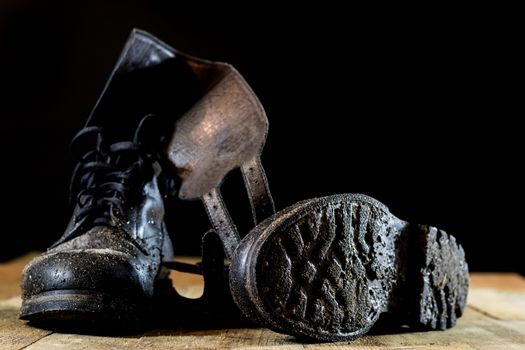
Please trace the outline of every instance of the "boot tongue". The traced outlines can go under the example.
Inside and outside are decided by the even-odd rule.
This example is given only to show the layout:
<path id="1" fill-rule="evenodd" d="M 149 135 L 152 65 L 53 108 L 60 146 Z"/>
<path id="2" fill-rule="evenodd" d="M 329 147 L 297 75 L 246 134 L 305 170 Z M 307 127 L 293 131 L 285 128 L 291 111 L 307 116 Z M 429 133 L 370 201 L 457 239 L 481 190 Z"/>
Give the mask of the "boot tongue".
<path id="1" fill-rule="evenodd" d="M 94 109 L 86 126 L 98 126 L 104 128 L 107 141 L 111 143 L 133 140 L 136 128 L 145 115 L 154 114 L 159 118 L 163 131 L 167 134 L 171 133 L 175 120 L 184 114 L 198 99 L 202 94 L 202 88 L 196 75 L 190 68 L 183 56 L 178 55 L 167 59 L 157 64 L 152 64 L 142 67 L 130 67 L 125 60 L 116 67 L 114 74 L 108 83 L 104 92 Z"/>

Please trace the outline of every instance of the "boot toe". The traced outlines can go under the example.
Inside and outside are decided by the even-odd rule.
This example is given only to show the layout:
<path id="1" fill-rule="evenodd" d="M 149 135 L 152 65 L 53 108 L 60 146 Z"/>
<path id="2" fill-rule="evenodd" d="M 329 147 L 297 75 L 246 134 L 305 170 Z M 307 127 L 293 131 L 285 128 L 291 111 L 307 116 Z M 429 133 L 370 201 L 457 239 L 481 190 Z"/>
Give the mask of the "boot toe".
<path id="1" fill-rule="evenodd" d="M 135 294 L 142 289 L 136 270 L 124 254 L 114 250 L 106 249 L 90 249 L 81 251 L 58 252 L 40 257 L 33 260 L 24 271 L 22 279 L 22 289 L 25 297 L 47 291 L 68 289 L 95 290 L 106 292 L 120 292 L 128 294 Z"/>
<path id="2" fill-rule="evenodd" d="M 124 253 L 109 249 L 86 249 L 86 250 L 46 253 L 29 263 L 23 273 L 21 284 L 23 295 L 23 302 L 20 315 L 22 319 L 36 320 L 43 318 L 48 320 L 54 318 L 62 320 L 71 318 L 77 320 L 97 315 L 97 319 L 102 319 L 101 315 L 106 315 L 106 319 L 120 319 L 123 313 L 128 317 L 132 317 L 136 314 L 134 305 L 140 305 L 145 296 L 138 270 Z"/>

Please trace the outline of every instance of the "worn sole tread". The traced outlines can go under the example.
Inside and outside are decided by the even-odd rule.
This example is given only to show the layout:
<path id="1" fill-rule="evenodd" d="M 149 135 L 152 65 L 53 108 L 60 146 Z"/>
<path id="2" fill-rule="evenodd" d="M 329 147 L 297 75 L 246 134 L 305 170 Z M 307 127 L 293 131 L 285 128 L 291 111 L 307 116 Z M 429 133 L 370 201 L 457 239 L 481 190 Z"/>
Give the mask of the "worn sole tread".
<path id="1" fill-rule="evenodd" d="M 250 233 L 240 246 L 232 264 L 230 279 L 234 299 L 246 315 L 277 331 L 320 340 L 350 339 L 365 334 L 383 312 L 406 312 L 412 310 L 399 318 L 411 325 L 422 325 L 433 329 L 453 326 L 464 306 L 467 284 L 467 273 L 463 250 L 442 231 L 425 226 L 411 225 L 394 217 L 383 204 L 363 195 L 338 195 L 300 203 L 277 214 Z M 451 267 L 443 263 L 443 257 L 458 263 Z M 410 249 L 416 249 L 419 254 L 408 254 Z"/>

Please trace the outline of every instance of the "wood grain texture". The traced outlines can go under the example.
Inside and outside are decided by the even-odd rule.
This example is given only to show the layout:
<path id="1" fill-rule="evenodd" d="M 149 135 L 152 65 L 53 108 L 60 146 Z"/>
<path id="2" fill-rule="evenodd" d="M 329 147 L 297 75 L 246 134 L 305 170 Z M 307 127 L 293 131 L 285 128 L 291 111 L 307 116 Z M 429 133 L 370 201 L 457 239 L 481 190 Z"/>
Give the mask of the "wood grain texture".
<path id="1" fill-rule="evenodd" d="M 485 288 L 510 291 L 518 291 L 525 292 L 525 278 L 520 275 L 516 273 L 494 273 L 479 272 L 475 273 L 472 273 L 470 277 L 470 283 L 471 287 L 476 288 Z"/>
<path id="2" fill-rule="evenodd" d="M 466 349 L 525 349 L 525 278 L 516 274 L 483 274 L 475 273 L 471 275 L 471 288 L 466 311 L 463 317 L 459 319 L 457 326 L 447 331 L 415 332 L 405 329 L 399 330 L 390 334 L 373 334 L 348 342 L 307 344 L 299 342 L 292 337 L 260 328 L 242 329 L 225 329 L 201 330 L 176 328 L 152 330 L 144 333 L 118 337 L 56 333 L 28 326 L 17 318 L 20 303 L 18 282 L 22 268 L 34 253 L 4 264 L 0 264 L 0 350 L 27 349 L 127 349 L 289 349 L 404 349 Z M 171 277 L 175 279 L 177 289 L 189 297 L 198 297 L 202 290 L 202 279 L 197 276 L 174 272 Z"/>
<path id="3" fill-rule="evenodd" d="M 0 263 L 0 300 L 4 300 L 10 298 L 14 296 L 20 295 L 20 282 L 21 272 L 26 264 L 30 260 L 38 254 L 37 252 L 32 252 L 18 258 L 5 263 Z"/>
<path id="4" fill-rule="evenodd" d="M 21 300 L 19 296 L 6 299 L 0 301 L 0 350 L 13 350 L 21 349 L 45 337 L 52 332 L 44 330 L 27 326 L 25 321 L 19 320 L 18 317 L 19 309 L 21 304 Z M 5 283 L 2 279 L 1 284 Z"/>

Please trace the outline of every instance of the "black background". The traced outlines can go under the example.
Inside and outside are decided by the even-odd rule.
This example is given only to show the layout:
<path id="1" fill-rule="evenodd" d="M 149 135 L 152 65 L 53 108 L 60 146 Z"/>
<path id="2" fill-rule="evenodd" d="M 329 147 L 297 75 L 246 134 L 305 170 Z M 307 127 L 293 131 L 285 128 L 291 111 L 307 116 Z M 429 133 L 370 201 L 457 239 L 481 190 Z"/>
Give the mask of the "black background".
<path id="1" fill-rule="evenodd" d="M 453 234 L 463 243 L 472 270 L 503 270 L 525 272 L 523 257 L 523 204 L 517 204 L 523 189 L 523 129 L 517 126 L 523 115 L 525 49 L 525 10 L 519 5 L 448 5 L 435 0 L 414 4 L 340 8 L 326 4 L 301 5 L 291 9 L 247 3 L 241 6 L 218 4 L 211 6 L 202 3 L 189 7 L 177 5 L 175 1 L 0 1 L 0 119 L 2 211 L 0 258 L 6 259 L 31 249 L 43 249 L 60 236 L 70 215 L 67 199 L 67 188 L 74 161 L 68 149 L 70 139 L 80 129 L 100 93 L 132 27 L 144 28 L 181 51 L 205 58 L 230 62 L 242 73 L 264 104 L 271 124 L 263 159 L 277 205 L 280 209 L 301 199 L 343 192 L 367 193 L 385 203 L 400 219 L 435 225 Z M 197 253 L 203 224 L 201 212 L 193 218 L 196 229 L 187 225 L 174 234 L 176 250 L 181 253 Z M 198 202 L 188 206 L 199 209 Z"/>

